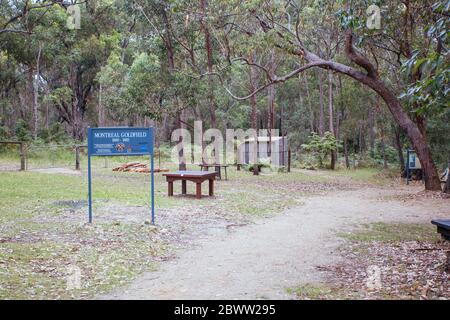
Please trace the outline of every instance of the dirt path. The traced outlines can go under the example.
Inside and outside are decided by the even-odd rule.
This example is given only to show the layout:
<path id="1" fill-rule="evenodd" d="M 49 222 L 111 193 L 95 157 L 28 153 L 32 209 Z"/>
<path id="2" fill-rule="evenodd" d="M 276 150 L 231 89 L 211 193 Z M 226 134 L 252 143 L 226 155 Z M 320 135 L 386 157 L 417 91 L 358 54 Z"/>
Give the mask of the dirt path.
<path id="1" fill-rule="evenodd" d="M 307 283 L 314 283 L 322 280 L 315 266 L 335 263 L 338 256 L 336 250 L 342 241 L 335 235 L 336 231 L 350 228 L 360 222 L 364 223 L 380 221 L 417 222 L 428 222 L 430 217 L 442 217 L 449 211 L 442 200 L 430 205 L 429 201 L 409 203 L 382 200 L 384 195 L 403 194 L 405 190 L 366 188 L 359 191 L 343 191 L 305 199 L 305 204 L 275 217 L 261 220 L 254 224 L 223 231 L 199 240 L 193 248 L 179 252 L 179 258 L 162 263 L 159 271 L 146 273 L 127 287 L 98 298 L 106 299 L 292 299 L 285 289 Z"/>

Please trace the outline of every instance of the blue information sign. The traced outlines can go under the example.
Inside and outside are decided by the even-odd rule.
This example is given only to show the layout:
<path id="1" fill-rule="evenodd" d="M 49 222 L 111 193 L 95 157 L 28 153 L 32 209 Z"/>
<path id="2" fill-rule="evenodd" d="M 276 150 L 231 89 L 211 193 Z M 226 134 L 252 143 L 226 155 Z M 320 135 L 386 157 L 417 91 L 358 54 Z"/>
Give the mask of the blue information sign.
<path id="1" fill-rule="evenodd" d="M 91 174 L 91 156 L 129 156 L 150 155 L 151 191 L 151 216 L 152 224 L 154 224 L 154 150 L 153 146 L 154 136 L 153 128 L 118 127 L 106 127 L 102 128 L 88 128 L 88 193 L 89 215 L 89 222 L 92 223 L 92 197 Z"/>
<path id="2" fill-rule="evenodd" d="M 88 128 L 88 151 L 91 156 L 121 156 L 144 155 L 153 155 L 153 128 L 124 128 L 119 127 L 115 128 Z"/>

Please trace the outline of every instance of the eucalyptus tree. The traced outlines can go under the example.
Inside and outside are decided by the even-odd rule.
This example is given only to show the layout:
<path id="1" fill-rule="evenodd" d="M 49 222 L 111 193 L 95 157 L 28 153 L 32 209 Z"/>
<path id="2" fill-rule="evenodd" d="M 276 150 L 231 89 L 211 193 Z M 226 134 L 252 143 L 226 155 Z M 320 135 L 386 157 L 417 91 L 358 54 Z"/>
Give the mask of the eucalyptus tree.
<path id="1" fill-rule="evenodd" d="M 267 82 L 258 88 L 251 94 L 239 97 L 229 92 L 235 99 L 244 100 L 272 85 L 284 82 L 309 69 L 317 67 L 346 75 L 363 84 L 372 90 L 382 98 L 396 122 L 402 129 L 410 140 L 421 162 L 425 176 L 425 186 L 427 190 L 441 190 L 439 178 L 429 145 L 424 134 L 418 124 L 412 119 L 406 106 L 398 97 L 396 93 L 391 87 L 389 81 L 389 74 L 384 70 L 378 70 L 374 61 L 392 53 L 388 48 L 384 48 L 384 54 L 376 54 L 371 50 L 370 41 L 366 40 L 375 38 L 377 31 L 367 30 L 366 25 L 367 17 L 365 13 L 367 8 L 365 1 L 354 1 L 351 6 L 342 1 L 338 2 L 340 9 L 336 18 L 340 21 L 339 34 L 344 37 L 343 49 L 347 62 L 341 62 L 321 57 L 310 43 L 317 40 L 305 37 L 306 31 L 316 27 L 303 23 L 306 10 L 315 1 L 253 1 L 244 5 L 242 1 L 232 1 L 230 5 L 230 10 L 243 21 L 248 24 L 250 20 L 254 25 L 259 27 L 259 32 L 265 33 L 267 40 L 267 45 L 279 48 L 298 59 L 300 66 L 281 76 L 266 76 Z M 396 36 L 395 31 L 401 28 L 403 24 L 401 17 L 405 14 L 401 9 L 390 11 L 390 28 L 383 28 L 383 33 L 392 38 Z M 238 26 L 234 30 L 235 41 L 239 41 L 242 32 L 239 26 L 239 21 L 233 23 Z M 295 21 L 295 28 L 290 28 L 286 21 L 288 16 Z M 435 15 L 442 14 L 432 9 L 429 14 Z M 389 2 L 389 6 L 398 6 L 401 2 L 395 3 Z M 431 3 L 425 2 L 425 8 L 431 7 Z M 411 45 L 421 45 L 421 43 L 414 43 Z M 355 40 L 359 47 L 355 48 Z M 435 46 L 440 45 L 437 40 Z M 262 67 L 250 65 L 250 67 Z"/>

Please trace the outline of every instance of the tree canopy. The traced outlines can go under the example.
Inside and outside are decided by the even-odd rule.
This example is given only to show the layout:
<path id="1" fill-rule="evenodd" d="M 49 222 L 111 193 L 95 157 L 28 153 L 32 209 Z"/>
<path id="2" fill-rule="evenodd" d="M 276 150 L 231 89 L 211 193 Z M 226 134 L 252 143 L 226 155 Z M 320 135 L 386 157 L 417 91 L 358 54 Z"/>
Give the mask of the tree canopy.
<path id="1" fill-rule="evenodd" d="M 347 161 L 349 154 L 380 159 L 386 164 L 389 150 L 395 150 L 399 167 L 404 164 L 403 153 L 406 148 L 415 148 L 424 169 L 426 189 L 441 189 L 437 170 L 446 165 L 450 152 L 449 119 L 449 0 L 404 0 L 400 1 L 328 0 L 209 0 L 187 1 L 135 0 L 38 1 L 19 0 L 0 2 L 0 138 L 49 139 L 51 130 L 63 131 L 73 139 L 84 140 L 87 126 L 110 125 L 154 125 L 158 130 L 158 143 L 169 142 L 172 130 L 178 127 L 192 127 L 195 120 L 203 120 L 204 127 L 229 128 L 279 129 L 282 135 L 287 135 L 293 152 L 300 157 L 312 131 L 317 139 L 329 132 L 339 147 L 329 149 L 332 169 L 342 154 Z M 380 9 L 380 28 L 369 28 L 367 21 L 375 14 L 367 10 L 372 3 Z M 79 29 L 67 22 L 74 18 L 69 6 L 77 6 L 80 12 Z"/>

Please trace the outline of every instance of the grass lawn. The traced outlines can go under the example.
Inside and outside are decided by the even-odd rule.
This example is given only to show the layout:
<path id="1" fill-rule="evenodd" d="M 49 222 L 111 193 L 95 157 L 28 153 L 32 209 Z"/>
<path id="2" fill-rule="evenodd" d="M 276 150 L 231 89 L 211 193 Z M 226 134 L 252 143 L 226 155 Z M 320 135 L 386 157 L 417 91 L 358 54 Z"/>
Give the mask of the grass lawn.
<path id="1" fill-rule="evenodd" d="M 85 169 L 78 175 L 29 172 L 0 171 L 0 299 L 43 299 L 66 298 L 89 298 L 132 280 L 143 271 L 157 268 L 158 261 L 168 258 L 172 253 L 173 239 L 165 235 L 172 232 L 172 236 L 194 224 L 188 219 L 180 221 L 186 225 L 173 231 L 141 222 L 118 222 L 111 213 L 112 219 L 96 220 L 96 212 L 100 210 L 107 211 L 111 207 L 122 215 L 141 208 L 144 212 L 149 203 L 149 178 L 148 174 L 114 172 L 110 169 L 116 164 L 144 159 L 116 158 L 108 160 L 108 168 L 104 167 L 104 159 L 95 158 L 93 173 L 94 224 L 87 224 L 87 175 Z M 300 205 L 304 196 L 339 188 L 339 183 L 329 183 L 325 177 L 297 172 L 255 176 L 250 172 L 230 168 L 229 180 L 216 182 L 215 198 L 205 197 L 198 201 L 190 197 L 167 197 L 167 185 L 161 174 L 155 174 L 156 218 L 162 210 L 168 215 L 187 215 L 192 211 L 198 220 L 204 215 L 213 214 L 215 218 L 233 223 L 233 219 L 249 223 L 256 218 L 276 214 L 287 208 Z M 79 270 L 81 277 L 81 287 L 67 290 L 67 278 L 74 270 Z M 195 185 L 188 183 L 188 193 L 194 194 Z M 11 158 L 1 158 L 1 163 L 11 164 Z M 62 162 L 54 161 L 56 165 L 64 165 L 66 157 L 62 157 Z M 175 185 L 175 194 L 181 192 L 181 185 Z M 176 169 L 174 165 L 165 164 L 170 169 Z M 85 159 L 82 160 L 82 168 L 86 168 Z M 187 169 L 199 170 L 196 166 L 191 166 Z"/>
<path id="2" fill-rule="evenodd" d="M 329 174 L 339 177 L 346 177 L 351 179 L 357 182 L 363 182 L 380 185 L 384 185 L 388 183 L 392 182 L 392 178 L 399 177 L 400 175 L 398 169 L 389 169 L 381 170 L 377 168 L 349 169 L 341 168 Z"/>

